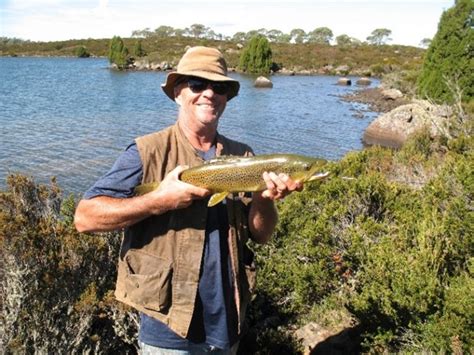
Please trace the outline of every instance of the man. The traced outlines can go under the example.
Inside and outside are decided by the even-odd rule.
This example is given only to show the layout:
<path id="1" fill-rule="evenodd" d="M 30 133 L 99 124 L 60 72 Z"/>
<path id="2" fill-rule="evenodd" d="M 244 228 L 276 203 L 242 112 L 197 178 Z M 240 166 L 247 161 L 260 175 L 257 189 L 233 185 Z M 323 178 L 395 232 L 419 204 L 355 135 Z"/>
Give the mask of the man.
<path id="1" fill-rule="evenodd" d="M 236 195 L 211 208 L 207 208 L 207 198 L 211 191 L 179 181 L 180 173 L 189 166 L 194 166 L 220 155 L 253 155 L 252 150 L 246 145 L 231 140 L 217 133 L 218 123 L 228 101 L 237 95 L 240 87 L 239 82 L 227 76 L 227 67 L 223 56 L 217 49 L 205 47 L 193 47 L 186 52 L 178 64 L 177 71 L 169 74 L 162 88 L 167 96 L 180 106 L 176 124 L 161 131 L 138 138 L 118 159 L 111 170 L 88 191 L 77 207 L 75 218 L 76 228 L 81 232 L 105 231 L 125 229 L 119 260 L 117 285 L 115 295 L 121 301 L 137 309 L 141 316 L 139 339 L 143 353 L 164 354 L 197 354 L 210 351 L 220 354 L 228 354 L 236 352 L 254 279 L 253 256 L 245 244 L 249 238 L 258 243 L 268 242 L 277 222 L 277 214 L 273 201 L 303 187 L 286 176 L 270 172 L 263 175 L 267 190 L 253 194 L 251 204 L 248 198 Z M 134 196 L 134 186 L 153 181 L 160 181 L 158 189 L 142 196 Z"/>

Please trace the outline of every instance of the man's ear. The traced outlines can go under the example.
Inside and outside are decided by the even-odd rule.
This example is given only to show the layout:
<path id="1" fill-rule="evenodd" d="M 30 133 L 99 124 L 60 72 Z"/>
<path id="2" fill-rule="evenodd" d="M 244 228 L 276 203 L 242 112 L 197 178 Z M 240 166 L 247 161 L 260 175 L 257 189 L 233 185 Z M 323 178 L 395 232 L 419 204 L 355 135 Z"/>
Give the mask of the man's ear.
<path id="1" fill-rule="evenodd" d="M 174 92 L 175 102 L 179 105 L 181 105 L 181 85 L 178 85 L 174 87 Z"/>

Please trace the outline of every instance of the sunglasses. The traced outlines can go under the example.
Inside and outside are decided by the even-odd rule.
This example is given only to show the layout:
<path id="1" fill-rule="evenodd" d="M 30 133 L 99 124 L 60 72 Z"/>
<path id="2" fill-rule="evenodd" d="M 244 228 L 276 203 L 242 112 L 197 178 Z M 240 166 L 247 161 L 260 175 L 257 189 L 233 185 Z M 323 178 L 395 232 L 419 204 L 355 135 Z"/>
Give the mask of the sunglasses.
<path id="1" fill-rule="evenodd" d="M 230 92 L 230 87 L 227 83 L 223 82 L 217 82 L 195 77 L 189 77 L 186 81 L 188 86 L 193 93 L 199 93 L 205 90 L 210 86 L 214 92 L 219 95 L 226 95 Z"/>

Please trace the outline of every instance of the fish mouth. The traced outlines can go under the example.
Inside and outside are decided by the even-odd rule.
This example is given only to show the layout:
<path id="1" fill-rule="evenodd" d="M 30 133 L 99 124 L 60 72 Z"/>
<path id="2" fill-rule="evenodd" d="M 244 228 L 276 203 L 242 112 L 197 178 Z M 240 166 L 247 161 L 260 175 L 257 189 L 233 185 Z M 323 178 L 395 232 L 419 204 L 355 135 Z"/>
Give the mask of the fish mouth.
<path id="1" fill-rule="evenodd" d="M 326 171 L 327 172 L 318 172 L 312 175 L 308 180 L 309 181 L 314 181 L 323 179 L 330 175 L 330 172 Z"/>

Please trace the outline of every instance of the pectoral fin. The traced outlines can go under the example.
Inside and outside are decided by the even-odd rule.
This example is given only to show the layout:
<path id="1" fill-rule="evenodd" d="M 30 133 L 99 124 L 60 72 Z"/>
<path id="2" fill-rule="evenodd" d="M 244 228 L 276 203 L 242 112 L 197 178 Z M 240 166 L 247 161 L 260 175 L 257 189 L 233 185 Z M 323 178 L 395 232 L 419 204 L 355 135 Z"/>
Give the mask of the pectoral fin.
<path id="1" fill-rule="evenodd" d="M 211 207 L 216 205 L 223 200 L 224 200 L 229 193 L 230 192 L 224 191 L 226 192 L 221 192 L 213 194 L 210 199 L 208 203 L 208 207 Z"/>
<path id="2" fill-rule="evenodd" d="M 153 183 L 148 183 L 136 186 L 134 190 L 136 196 L 137 195 L 143 195 L 154 190 L 158 188 L 159 184 L 158 182 L 151 182 Z"/>

